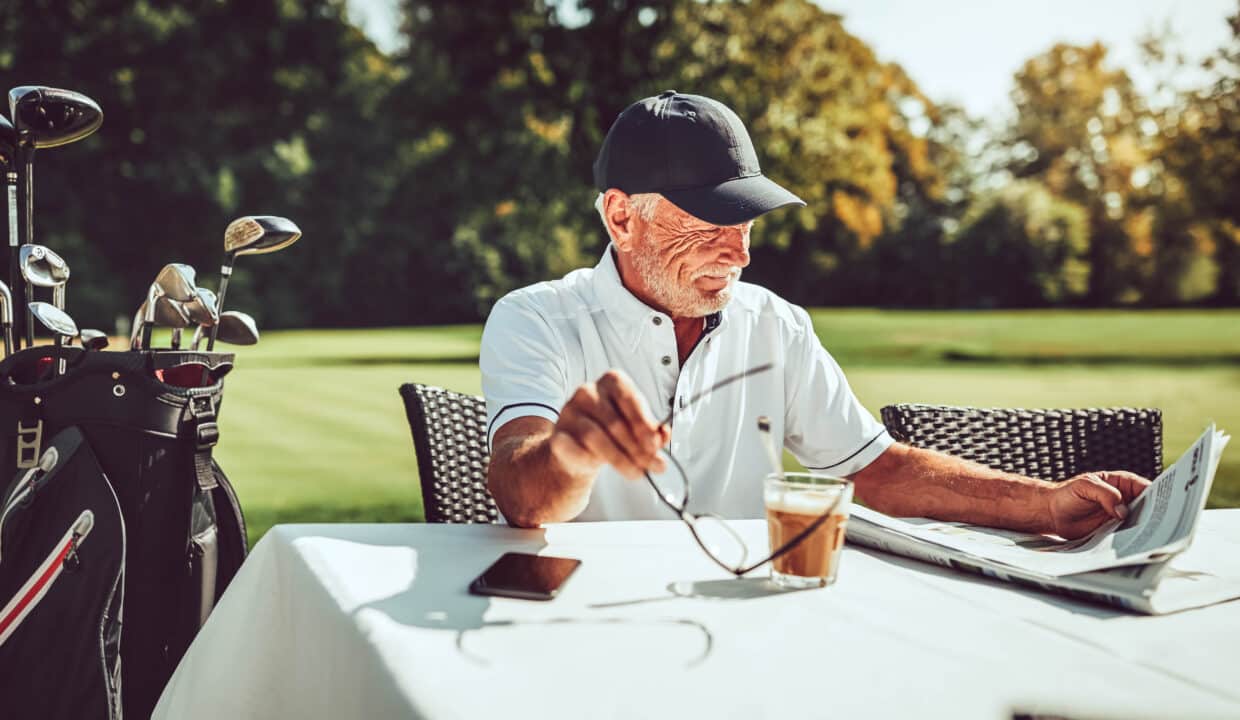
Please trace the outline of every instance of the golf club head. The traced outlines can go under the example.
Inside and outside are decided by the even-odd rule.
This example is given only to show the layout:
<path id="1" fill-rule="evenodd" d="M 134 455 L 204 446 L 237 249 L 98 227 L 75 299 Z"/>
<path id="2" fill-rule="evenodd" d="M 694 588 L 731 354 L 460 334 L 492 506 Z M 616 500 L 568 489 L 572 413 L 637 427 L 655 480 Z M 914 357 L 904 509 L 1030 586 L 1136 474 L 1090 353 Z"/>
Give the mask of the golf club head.
<path id="1" fill-rule="evenodd" d="M 189 321 L 201 325 L 214 325 L 218 320 L 217 298 L 214 292 L 206 288 L 197 288 L 195 298 L 182 304 L 182 308 L 188 317 Z"/>
<path id="2" fill-rule="evenodd" d="M 102 124 L 103 114 L 98 104 L 90 98 L 78 92 L 41 86 L 20 86 L 9 91 L 9 106 L 13 124 L 21 137 L 26 138 L 37 148 L 50 148 L 75 142 L 89 136 Z"/>
<path id="3" fill-rule="evenodd" d="M 154 302 L 154 309 L 153 313 L 148 309 L 151 307 L 149 297 L 139 307 L 135 315 L 131 335 L 131 348 L 139 349 L 141 345 L 139 339 L 143 330 L 144 323 L 149 322 L 160 327 L 183 328 L 190 324 L 190 320 L 181 303 L 171 300 L 167 295 L 157 295 Z"/>
<path id="4" fill-rule="evenodd" d="M 149 310 L 150 306 L 147 300 L 143 302 L 138 311 L 139 318 L 144 319 L 150 316 L 152 322 L 160 327 L 183 328 L 190 324 L 190 320 L 182 305 L 161 294 L 155 301 L 153 315 Z"/>
<path id="5" fill-rule="evenodd" d="M 70 271 L 66 262 L 56 253 L 41 245 L 26 244 L 21 246 L 19 253 L 19 266 L 22 276 L 28 283 L 39 287 L 54 288 L 62 286 L 69 279 Z"/>
<path id="6" fill-rule="evenodd" d="M 7 284 L 0 282 L 0 303 L 4 303 L 0 310 L 0 324 L 2 324 L 4 347 L 6 357 L 13 352 L 14 348 L 13 323 L 13 300 L 11 292 Z"/>
<path id="7" fill-rule="evenodd" d="M 56 334 L 69 337 L 76 337 L 79 333 L 76 323 L 68 314 L 49 303 L 37 301 L 30 303 L 29 308 L 34 317 L 44 326 Z"/>
<path id="8" fill-rule="evenodd" d="M 4 303 L 0 310 L 0 320 L 3 324 L 11 326 L 13 319 L 13 301 L 11 292 L 7 284 L 0 282 L 0 302 Z"/>
<path id="9" fill-rule="evenodd" d="M 231 221 L 225 232 L 225 253 L 242 255 L 247 254 L 262 254 L 278 251 L 296 242 L 301 237 L 301 231 L 291 220 L 277 216 L 247 216 Z"/>
<path id="10" fill-rule="evenodd" d="M 184 303 L 193 300 L 197 297 L 197 289 L 195 284 L 196 272 L 193 267 L 180 263 L 171 263 L 162 268 L 151 287 L 152 294 L 157 287 L 159 291 L 158 295 L 165 295 L 176 301 Z"/>
<path id="11" fill-rule="evenodd" d="M 109 339 L 106 333 L 96 329 L 91 329 L 87 328 L 81 330 L 79 337 L 83 348 L 88 351 L 100 351 L 105 349 L 109 343 Z"/>
<path id="12" fill-rule="evenodd" d="M 255 321 L 249 314 L 238 311 L 226 311 L 220 314 L 217 339 L 222 342 L 234 345 L 253 345 L 259 342 L 259 332 Z"/>
<path id="13" fill-rule="evenodd" d="M 0 166 L 7 168 L 12 168 L 16 157 L 19 140 L 17 131 L 6 117 L 0 114 Z"/>

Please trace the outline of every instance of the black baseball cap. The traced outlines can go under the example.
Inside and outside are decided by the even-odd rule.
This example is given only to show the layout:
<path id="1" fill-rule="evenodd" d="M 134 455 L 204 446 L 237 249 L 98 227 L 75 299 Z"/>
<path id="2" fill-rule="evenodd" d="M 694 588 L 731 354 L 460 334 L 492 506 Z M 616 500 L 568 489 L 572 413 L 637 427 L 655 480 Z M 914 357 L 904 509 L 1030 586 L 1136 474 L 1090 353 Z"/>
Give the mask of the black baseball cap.
<path id="1" fill-rule="evenodd" d="M 737 225 L 784 206 L 805 206 L 804 201 L 762 174 L 750 136 L 738 116 L 728 106 L 710 98 L 668 90 L 630 105 L 617 118 L 605 138 L 593 167 L 595 186 L 602 192 L 615 187 L 627 194 L 658 193 L 693 216 L 716 225 Z"/>

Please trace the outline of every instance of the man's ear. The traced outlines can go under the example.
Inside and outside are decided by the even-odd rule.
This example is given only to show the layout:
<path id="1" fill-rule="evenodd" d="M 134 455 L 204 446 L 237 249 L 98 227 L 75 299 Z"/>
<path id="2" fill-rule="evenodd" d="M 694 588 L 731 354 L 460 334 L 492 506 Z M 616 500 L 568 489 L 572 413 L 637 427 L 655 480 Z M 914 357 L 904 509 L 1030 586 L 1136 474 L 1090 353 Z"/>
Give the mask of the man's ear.
<path id="1" fill-rule="evenodd" d="M 629 197 L 622 191 L 613 188 L 606 191 L 603 198 L 603 215 L 608 229 L 617 249 L 623 252 L 629 252 L 632 248 L 638 230 L 636 226 L 637 218 L 633 210 Z"/>

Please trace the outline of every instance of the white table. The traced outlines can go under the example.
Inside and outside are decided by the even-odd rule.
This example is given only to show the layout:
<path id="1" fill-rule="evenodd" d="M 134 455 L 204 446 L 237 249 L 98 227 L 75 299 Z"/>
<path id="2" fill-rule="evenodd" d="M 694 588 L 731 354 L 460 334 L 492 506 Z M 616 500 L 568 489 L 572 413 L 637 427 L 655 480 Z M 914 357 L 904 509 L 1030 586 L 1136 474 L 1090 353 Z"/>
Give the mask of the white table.
<path id="1" fill-rule="evenodd" d="M 1240 717 L 1240 601 L 1162 617 L 1137 616 L 849 547 L 844 553 L 838 585 L 824 590 L 779 593 L 764 580 L 733 580 L 706 559 L 678 522 L 561 524 L 534 532 L 494 526 L 372 525 L 292 525 L 276 527 L 261 540 L 184 658 L 160 700 L 155 718 L 261 718 L 776 717 L 903 717 L 1008 718 L 1015 712 L 1060 713 L 1075 717 Z M 504 551 L 511 550 L 581 558 L 584 562 L 556 600 L 545 603 L 471 596 L 466 585 Z M 1228 530 L 1240 558 L 1240 510 L 1207 511 L 1203 527 Z M 766 547 L 763 521 L 737 523 L 755 551 Z"/>

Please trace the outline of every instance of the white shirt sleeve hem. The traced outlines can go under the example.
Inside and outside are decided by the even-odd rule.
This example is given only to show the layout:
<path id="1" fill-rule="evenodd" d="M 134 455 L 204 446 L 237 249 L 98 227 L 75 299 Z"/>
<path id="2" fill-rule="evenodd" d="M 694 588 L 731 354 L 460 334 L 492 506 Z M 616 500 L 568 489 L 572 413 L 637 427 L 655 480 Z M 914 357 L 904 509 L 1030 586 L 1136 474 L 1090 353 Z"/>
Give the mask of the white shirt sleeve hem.
<path id="1" fill-rule="evenodd" d="M 824 466 L 814 466 L 806 465 L 807 470 L 842 476 L 851 475 L 862 470 L 886 451 L 895 441 L 885 429 L 869 440 L 852 454 L 830 465 Z"/>
<path id="2" fill-rule="evenodd" d="M 541 404 L 523 403 L 505 406 L 490 420 L 488 425 L 487 446 L 488 452 L 492 452 L 492 444 L 495 433 L 504 425 L 512 420 L 522 417 L 542 417 L 553 423 L 558 421 L 559 413 Z"/>

